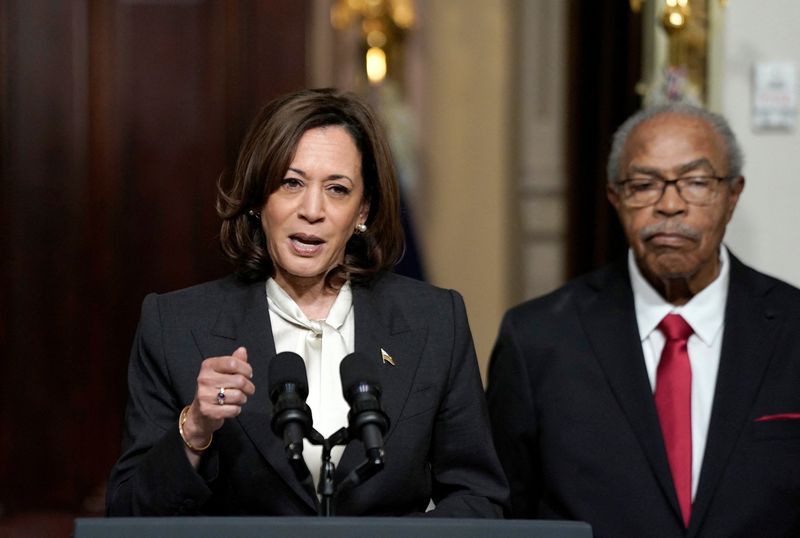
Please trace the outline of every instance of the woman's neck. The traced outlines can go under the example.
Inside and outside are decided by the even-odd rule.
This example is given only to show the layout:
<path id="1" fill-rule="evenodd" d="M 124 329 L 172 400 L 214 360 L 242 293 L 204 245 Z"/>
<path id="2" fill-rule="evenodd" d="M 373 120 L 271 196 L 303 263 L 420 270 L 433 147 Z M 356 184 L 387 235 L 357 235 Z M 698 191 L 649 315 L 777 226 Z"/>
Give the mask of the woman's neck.
<path id="1" fill-rule="evenodd" d="M 297 277 L 276 273 L 274 280 L 298 306 L 309 320 L 322 320 L 326 318 L 338 294 L 342 282 L 333 287 L 326 284 L 324 276 L 320 278 L 316 277 L 308 278 Z"/>

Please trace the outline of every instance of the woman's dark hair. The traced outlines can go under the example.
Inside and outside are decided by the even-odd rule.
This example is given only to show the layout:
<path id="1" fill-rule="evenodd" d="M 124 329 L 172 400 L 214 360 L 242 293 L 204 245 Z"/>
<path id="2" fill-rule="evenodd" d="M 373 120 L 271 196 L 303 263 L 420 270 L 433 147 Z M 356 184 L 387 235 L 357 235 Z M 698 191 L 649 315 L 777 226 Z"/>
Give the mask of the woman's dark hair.
<path id="1" fill-rule="evenodd" d="M 259 112 L 242 143 L 232 179 L 223 176 L 218 183 L 217 212 L 222 219 L 220 241 L 223 252 L 234 264 L 237 275 L 244 281 L 259 281 L 274 275 L 275 267 L 269 255 L 260 219 L 248 213 L 260 211 L 267 199 L 280 185 L 292 161 L 301 137 L 311 129 L 329 126 L 342 126 L 351 135 L 361 155 L 361 169 L 364 182 L 364 197 L 369 203 L 366 233 L 352 235 L 345 248 L 344 262 L 326 275 L 326 284 L 331 285 L 336 278 L 341 277 L 366 284 L 379 272 L 393 267 L 403 254 L 404 240 L 399 215 L 399 192 L 389 146 L 381 126 L 370 108 L 354 94 L 333 89 L 313 89 L 291 93 L 271 101 Z"/>

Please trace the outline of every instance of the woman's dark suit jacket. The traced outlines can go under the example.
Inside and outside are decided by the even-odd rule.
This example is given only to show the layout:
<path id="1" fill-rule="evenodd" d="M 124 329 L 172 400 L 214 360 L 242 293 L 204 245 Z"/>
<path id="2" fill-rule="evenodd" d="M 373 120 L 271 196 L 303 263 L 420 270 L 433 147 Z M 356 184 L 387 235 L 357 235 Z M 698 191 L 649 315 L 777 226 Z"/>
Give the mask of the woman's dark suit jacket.
<path id="1" fill-rule="evenodd" d="M 129 393 L 122 455 L 111 471 L 107 495 L 107 512 L 111 516 L 200 514 L 207 515 L 315 515 L 315 494 L 301 486 L 287 462 L 282 441 L 271 432 L 268 363 L 275 354 L 264 283 L 243 284 L 231 277 L 163 295 L 149 294 L 144 301 L 129 365 Z M 423 512 L 432 498 L 437 508 L 430 514 L 457 517 L 500 517 L 507 498 L 507 485 L 493 447 L 479 374 L 463 301 L 459 294 L 386 272 L 368 287 L 354 285 L 355 349 L 379 363 L 383 406 L 392 423 L 385 437 L 386 468 L 356 488 L 341 493 L 336 504 L 337 515 L 402 515 Z M 231 354 L 238 346 L 246 346 L 256 391 L 237 418 L 227 419 L 203 457 L 197 472 L 189 464 L 176 424 L 181 409 L 193 400 L 201 362 L 208 357 Z M 336 472 L 340 478 L 364 460 L 364 449 L 358 440 L 348 443 Z M 382 360 L 381 348 L 394 358 L 395 366 Z"/>

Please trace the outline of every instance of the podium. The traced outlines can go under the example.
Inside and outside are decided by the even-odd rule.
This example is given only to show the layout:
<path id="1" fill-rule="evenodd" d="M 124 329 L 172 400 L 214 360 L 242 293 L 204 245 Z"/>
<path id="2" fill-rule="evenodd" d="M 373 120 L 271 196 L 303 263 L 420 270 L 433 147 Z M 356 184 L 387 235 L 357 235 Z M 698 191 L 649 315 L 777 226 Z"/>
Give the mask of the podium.
<path id="1" fill-rule="evenodd" d="M 589 524 L 572 521 L 461 519 L 409 517 L 388 518 L 370 517 L 166 517 L 149 518 L 76 518 L 74 538 L 257 538 L 301 538 L 309 536 L 320 538 L 507 538 L 592 538 L 592 532 Z"/>

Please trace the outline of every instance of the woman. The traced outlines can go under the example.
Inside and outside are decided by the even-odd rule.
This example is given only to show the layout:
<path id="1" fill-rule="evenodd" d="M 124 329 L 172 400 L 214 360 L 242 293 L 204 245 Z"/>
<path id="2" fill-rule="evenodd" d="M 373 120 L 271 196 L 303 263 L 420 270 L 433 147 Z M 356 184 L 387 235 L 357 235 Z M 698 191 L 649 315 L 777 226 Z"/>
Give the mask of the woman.
<path id="1" fill-rule="evenodd" d="M 129 399 L 122 455 L 111 472 L 107 502 L 109 515 L 313 515 L 319 502 L 314 491 L 302 485 L 287 462 L 283 442 L 271 432 L 268 365 L 277 352 L 294 351 L 306 361 L 314 426 L 326 437 L 347 423 L 348 405 L 342 396 L 338 363 L 355 350 L 376 361 L 383 390 L 382 404 L 392 424 L 385 435 L 386 467 L 360 486 L 339 494 L 335 508 L 338 515 L 404 515 L 423 512 L 432 500 L 436 507 L 430 514 L 459 517 L 500 517 L 508 490 L 492 445 L 474 351 L 462 299 L 456 292 L 439 289 L 389 272 L 402 253 L 403 242 L 398 213 L 398 189 L 387 143 L 372 112 L 353 95 L 332 90 L 310 90 L 291 94 L 269 103 L 256 119 L 241 148 L 231 186 L 219 188 L 218 211 L 223 220 L 220 243 L 236 269 L 235 276 L 164 295 L 151 294 L 145 299 L 129 366 Z M 338 477 L 344 476 L 361 462 L 365 454 L 359 443 L 350 442 L 346 449 L 333 452 Z M 319 450 L 307 445 L 303 453 L 310 470 L 318 477 Z"/>

